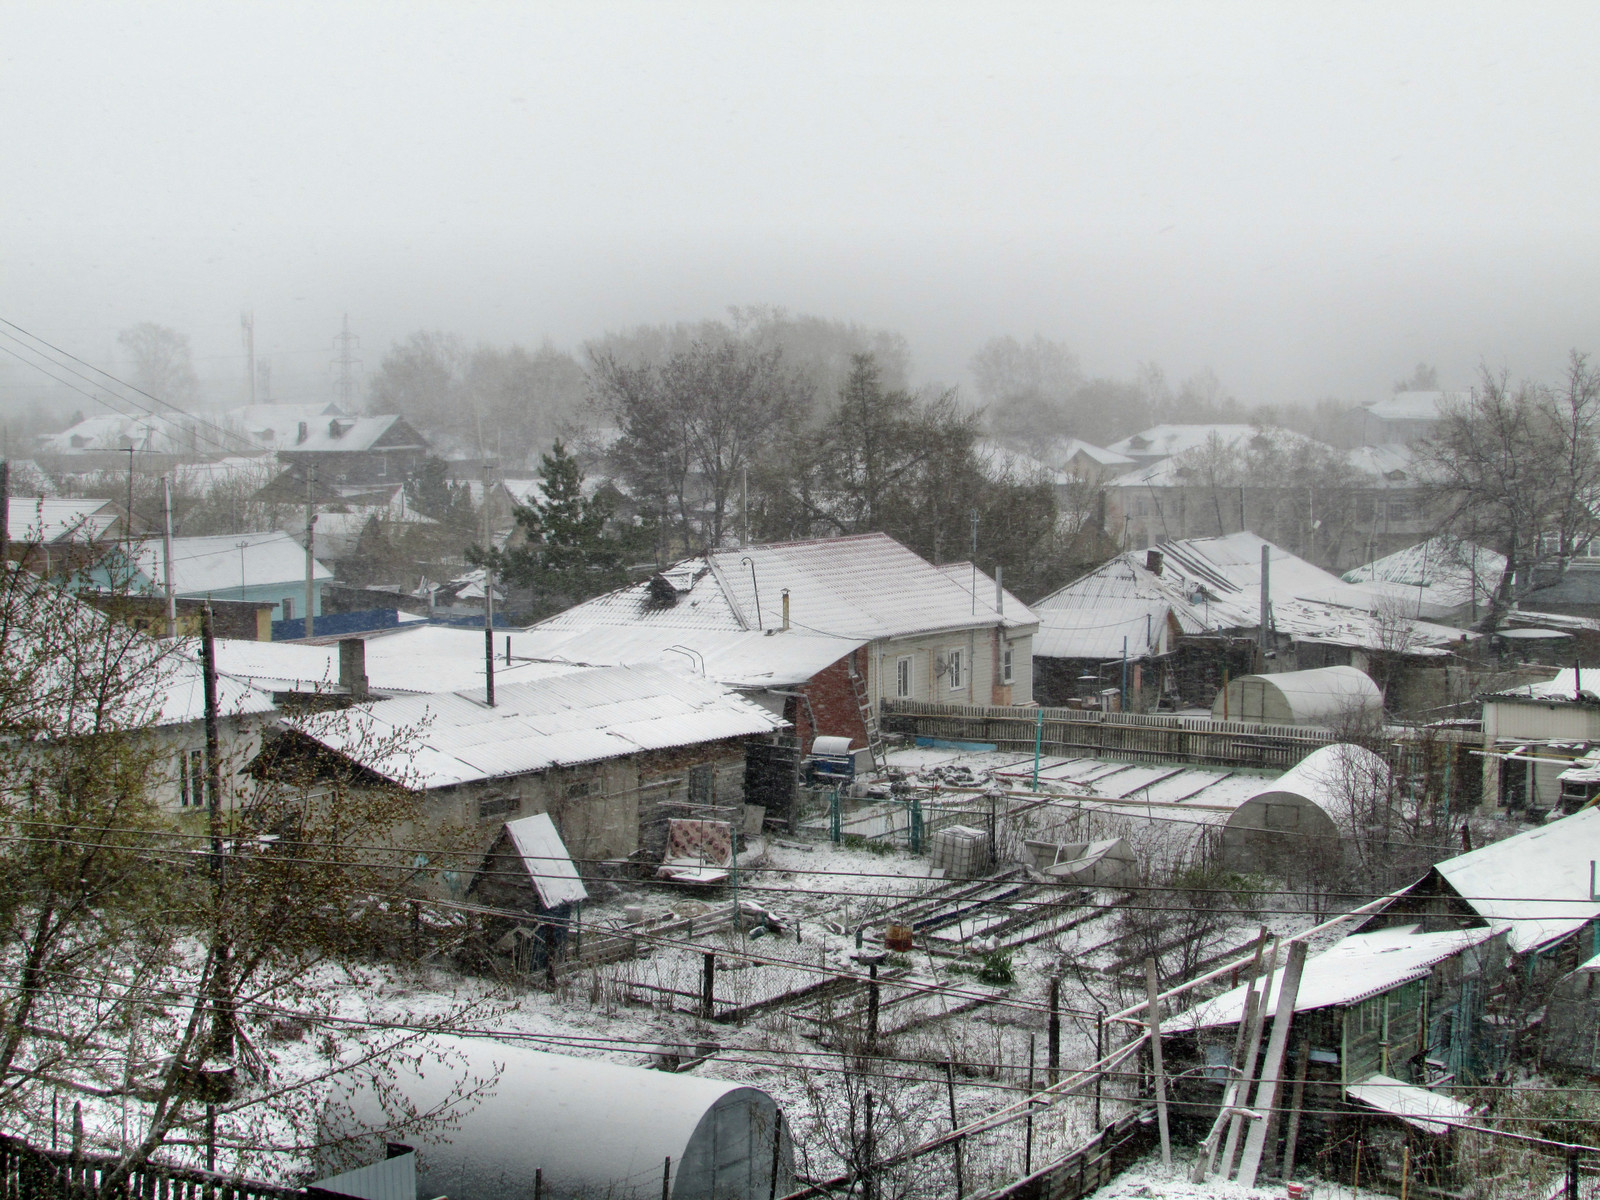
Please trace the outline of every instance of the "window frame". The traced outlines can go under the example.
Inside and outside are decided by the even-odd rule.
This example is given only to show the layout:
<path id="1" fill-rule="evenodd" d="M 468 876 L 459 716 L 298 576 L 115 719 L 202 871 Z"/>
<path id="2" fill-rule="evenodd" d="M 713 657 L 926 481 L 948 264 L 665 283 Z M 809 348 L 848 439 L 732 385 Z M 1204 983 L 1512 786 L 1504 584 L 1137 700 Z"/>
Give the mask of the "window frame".
<path id="1" fill-rule="evenodd" d="M 909 699 L 914 697 L 915 677 L 915 656 L 908 655 L 898 657 L 896 661 L 896 699 Z"/>
<path id="2" fill-rule="evenodd" d="M 963 667 L 963 648 L 954 648 L 946 652 L 946 656 L 947 672 L 946 670 L 947 685 L 948 691 L 957 691 L 964 690 Z"/>
<path id="3" fill-rule="evenodd" d="M 1014 682 L 1014 645 L 1007 641 L 1003 646 L 1001 659 L 1002 679 L 1002 684 L 1010 684 Z"/>

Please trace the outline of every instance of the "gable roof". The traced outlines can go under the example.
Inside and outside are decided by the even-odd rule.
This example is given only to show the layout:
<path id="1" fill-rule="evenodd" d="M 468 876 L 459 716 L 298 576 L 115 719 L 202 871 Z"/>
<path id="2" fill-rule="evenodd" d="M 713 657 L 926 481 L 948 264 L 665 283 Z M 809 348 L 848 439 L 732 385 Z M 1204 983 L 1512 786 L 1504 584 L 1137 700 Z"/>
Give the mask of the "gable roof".
<path id="1" fill-rule="evenodd" d="M 863 639 L 835 638 L 804 633 L 793 629 L 785 633 L 701 628 L 671 628 L 652 625 L 631 626 L 571 627 L 540 625 L 511 635 L 513 660 L 528 659 L 587 666 L 665 664 L 688 667 L 725 686 L 742 689 L 781 688 L 802 685 L 864 643 Z"/>
<path id="2" fill-rule="evenodd" d="M 180 596 L 217 594 L 225 597 L 229 592 L 254 586 L 305 582 L 305 547 L 281 530 L 262 533 L 172 538 L 173 592 Z M 140 572 L 154 584 L 163 585 L 165 550 L 161 539 L 150 539 L 139 545 L 134 556 Z M 333 579 L 334 573 L 314 559 L 313 579 Z"/>
<path id="3" fill-rule="evenodd" d="M 1435 618 L 1447 616 L 1474 602 L 1487 605 L 1497 590 L 1506 566 L 1505 556 L 1462 539 L 1441 535 L 1344 572 L 1344 581 L 1368 588 L 1376 598 L 1393 602 L 1418 617 Z"/>
<path id="4" fill-rule="evenodd" d="M 1322 953 L 1307 957 L 1295 1005 L 1296 1013 L 1331 1007 L 1344 1007 L 1427 976 L 1434 965 L 1491 939 L 1496 931 L 1486 928 L 1421 933 L 1416 925 L 1352 934 Z M 1238 1024 L 1242 1014 L 1248 985 L 1242 984 L 1163 1023 L 1163 1028 L 1177 1031 Z M 1285 950 L 1280 950 L 1279 964 L 1267 995 L 1266 1012 L 1274 1012 L 1284 975 Z"/>
<path id="5" fill-rule="evenodd" d="M 537 625 L 537 629 L 651 625 L 662 628 L 689 628 L 734 631 L 782 628 L 782 592 L 789 591 L 792 628 L 803 633 L 864 641 L 978 627 L 1030 628 L 1038 619 L 1027 607 L 1008 598 L 1003 616 L 994 609 L 992 583 L 975 598 L 969 588 L 884 533 L 865 534 L 718 550 L 678 563 L 656 577 L 580 604 Z"/>
<path id="6" fill-rule="evenodd" d="M 1051 657 L 1099 657 L 1111 637 L 1120 652 L 1120 637 L 1130 630 L 1130 650 L 1143 642 L 1147 613 L 1153 634 L 1168 611 L 1182 632 L 1193 634 L 1260 627 L 1260 556 L 1263 545 L 1269 550 L 1272 621 L 1275 629 L 1298 640 L 1364 648 L 1395 649 L 1398 642 L 1408 654 L 1437 654 L 1464 635 L 1458 629 L 1404 618 L 1378 617 L 1371 592 L 1346 582 L 1254 534 L 1241 532 L 1222 536 L 1166 542 L 1150 549 L 1162 554 L 1160 576 L 1146 566 L 1148 551 L 1129 551 L 1031 605 L 1040 622 L 1040 645 L 1057 646 Z"/>
<path id="7" fill-rule="evenodd" d="M 708 680 L 660 666 L 585 668 L 537 682 L 496 686 L 496 707 L 488 708 L 480 692 L 444 692 L 379 701 L 347 710 L 357 716 L 353 721 L 332 723 L 314 718 L 290 722 L 291 727 L 396 783 L 421 791 L 634 755 L 640 752 L 767 734 L 789 723 Z M 361 752 L 375 741 L 391 748 L 373 759 Z"/>
<path id="8" fill-rule="evenodd" d="M 1247 441 L 1261 431 L 1256 426 L 1244 424 L 1162 424 L 1147 429 L 1110 445 L 1108 449 L 1115 454 L 1130 457 L 1136 461 L 1146 461 L 1158 457 L 1164 458 L 1203 446 L 1215 435 L 1225 445 L 1235 445 L 1242 441 Z"/>
<path id="9" fill-rule="evenodd" d="M 1373 416 L 1383 420 L 1430 421 L 1438 420 L 1447 405 L 1468 401 L 1471 393 L 1462 391 L 1401 391 L 1364 405 L 1366 411 Z"/>
<path id="10" fill-rule="evenodd" d="M 1051 457 L 1062 463 L 1064 468 L 1071 465 L 1073 459 L 1081 456 L 1103 466 L 1133 466 L 1135 460 L 1125 454 L 1075 438 L 1068 438 L 1051 447 L 1050 452 Z"/>
<path id="11" fill-rule="evenodd" d="M 1600 858 L 1600 809 L 1590 808 L 1437 864 L 1434 869 L 1496 932 L 1505 931 L 1509 946 L 1519 954 L 1570 934 L 1591 920 L 1600 919 L 1600 902 L 1590 898 L 1590 862 Z"/>
<path id="12" fill-rule="evenodd" d="M 302 453 L 353 453 L 385 448 L 402 449 L 426 449 L 426 440 L 398 414 L 356 417 L 338 416 L 307 422 L 307 436 L 304 441 L 299 440 L 297 424 L 286 443 L 280 444 L 279 453 L 290 455 Z"/>
<path id="13" fill-rule="evenodd" d="M 105 540 L 120 523 L 121 511 L 113 502 L 99 499 L 73 499 L 14 495 L 8 498 L 7 523 L 8 538 L 13 542 L 33 544 L 80 543 Z"/>

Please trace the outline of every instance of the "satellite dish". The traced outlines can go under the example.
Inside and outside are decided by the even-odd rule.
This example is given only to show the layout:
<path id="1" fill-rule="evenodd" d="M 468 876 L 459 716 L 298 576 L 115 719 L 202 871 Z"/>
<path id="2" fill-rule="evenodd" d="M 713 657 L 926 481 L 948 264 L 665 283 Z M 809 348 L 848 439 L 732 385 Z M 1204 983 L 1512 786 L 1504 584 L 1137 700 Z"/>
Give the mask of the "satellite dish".
<path id="1" fill-rule="evenodd" d="M 947 659 L 942 655 L 936 655 L 934 662 L 934 672 L 936 677 L 945 675 L 948 672 L 949 666 Z"/>

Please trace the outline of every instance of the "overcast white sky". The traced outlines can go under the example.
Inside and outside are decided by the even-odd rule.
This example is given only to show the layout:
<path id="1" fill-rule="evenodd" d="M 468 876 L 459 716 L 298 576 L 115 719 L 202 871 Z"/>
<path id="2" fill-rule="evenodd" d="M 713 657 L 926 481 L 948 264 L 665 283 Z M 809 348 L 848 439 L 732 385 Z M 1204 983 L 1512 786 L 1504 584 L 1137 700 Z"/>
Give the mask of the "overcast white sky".
<path id="1" fill-rule="evenodd" d="M 149 318 L 185 330 L 212 371 L 239 359 L 238 311 L 255 310 L 259 352 L 296 371 L 318 368 L 346 310 L 372 365 L 391 341 L 420 326 L 455 331 L 473 340 L 578 343 L 619 325 L 719 315 L 728 304 L 759 302 L 897 328 L 911 339 L 917 377 L 959 380 L 974 349 L 997 332 L 1062 339 L 1093 373 L 1124 374 L 1153 358 L 1175 379 L 1207 365 L 1245 402 L 1370 398 L 1425 358 L 1462 384 L 1481 359 L 1532 375 L 1552 373 L 1570 346 L 1600 350 L 1600 206 L 1596 146 L 1600 28 L 1592 4 L 1110 3 L 550 3 L 72 4 L 9 0 L 0 19 L 1 316 L 106 361 L 119 328 Z"/>

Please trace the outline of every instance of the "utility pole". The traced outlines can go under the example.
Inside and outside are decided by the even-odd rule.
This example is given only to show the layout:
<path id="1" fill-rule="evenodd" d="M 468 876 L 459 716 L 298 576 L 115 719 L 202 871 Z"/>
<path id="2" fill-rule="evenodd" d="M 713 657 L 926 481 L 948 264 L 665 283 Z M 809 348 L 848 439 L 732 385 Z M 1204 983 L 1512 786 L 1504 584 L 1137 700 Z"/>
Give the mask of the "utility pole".
<path id="1" fill-rule="evenodd" d="M 486 684 L 486 702 L 489 707 L 495 707 L 493 633 L 494 589 L 494 572 L 487 562 L 484 568 L 484 623 Z M 483 459 L 483 491 L 485 546 L 487 552 L 492 553 L 494 548 L 493 535 L 491 491 L 491 471 L 486 454 Z"/>
<path id="2" fill-rule="evenodd" d="M 0 570 L 4 570 L 9 561 L 9 460 L 0 460 Z"/>
<path id="3" fill-rule="evenodd" d="M 979 513 L 977 508 L 972 508 L 970 515 L 972 532 L 971 545 L 971 614 L 976 615 L 976 561 L 978 554 L 978 533 Z"/>
<path id="4" fill-rule="evenodd" d="M 173 575 L 172 514 L 170 484 L 170 477 L 163 476 L 163 567 L 166 615 L 166 638 L 171 639 L 176 637 L 177 629 Z"/>
<path id="5" fill-rule="evenodd" d="M 361 340 L 350 332 L 348 314 L 344 314 L 341 332 L 333 340 L 336 356 L 332 361 L 336 374 L 336 385 L 340 406 L 348 413 L 353 411 L 356 389 L 355 370 L 362 362 L 355 352 Z"/>
<path id="6" fill-rule="evenodd" d="M 225 879 L 221 814 L 221 772 L 218 723 L 217 676 L 212 606 L 207 601 L 202 608 L 202 664 L 207 805 L 210 840 L 209 868 L 213 890 L 215 951 L 217 959 L 212 988 L 212 1052 L 216 1057 L 230 1058 L 234 1048 L 232 1013 L 227 994 L 229 976 L 228 963 L 229 953 L 220 931 Z"/>
<path id="7" fill-rule="evenodd" d="M 1264 656 L 1272 649 L 1272 639 L 1270 623 L 1270 546 L 1264 542 L 1261 548 L 1260 577 L 1260 611 L 1259 645 L 1260 653 Z"/>
<path id="8" fill-rule="evenodd" d="M 315 506 L 313 488 L 316 470 L 308 464 L 306 468 L 306 542 L 304 634 L 308 639 L 314 636 L 314 545 Z"/>
<path id="9" fill-rule="evenodd" d="M 253 406 L 257 403 L 256 369 L 254 342 L 254 322 L 253 311 L 241 312 L 241 326 L 247 361 L 247 377 L 249 404 Z"/>

